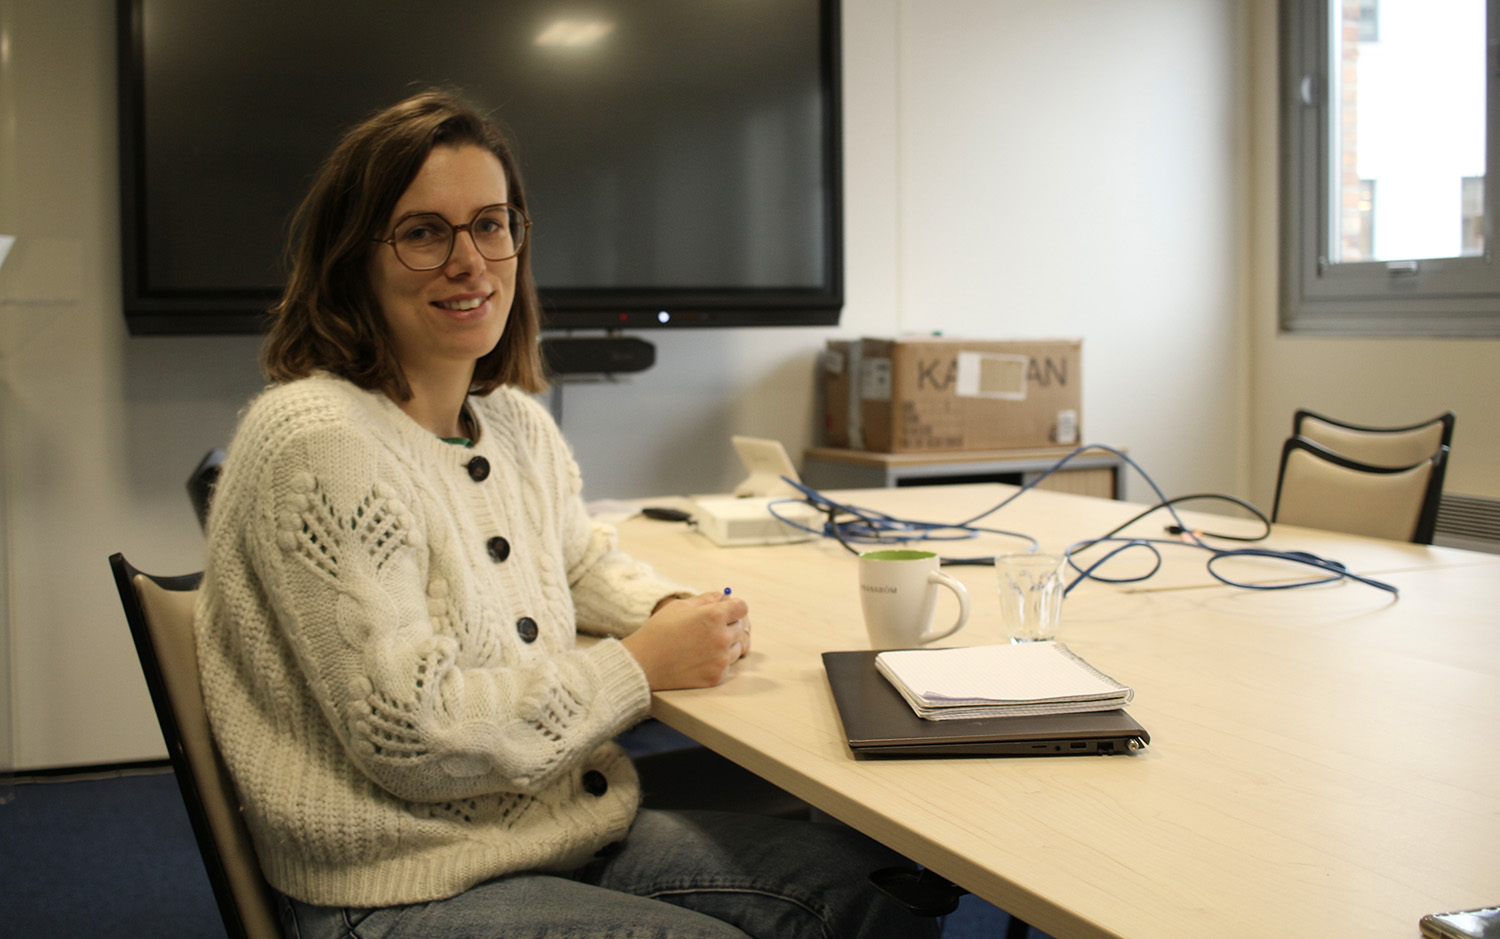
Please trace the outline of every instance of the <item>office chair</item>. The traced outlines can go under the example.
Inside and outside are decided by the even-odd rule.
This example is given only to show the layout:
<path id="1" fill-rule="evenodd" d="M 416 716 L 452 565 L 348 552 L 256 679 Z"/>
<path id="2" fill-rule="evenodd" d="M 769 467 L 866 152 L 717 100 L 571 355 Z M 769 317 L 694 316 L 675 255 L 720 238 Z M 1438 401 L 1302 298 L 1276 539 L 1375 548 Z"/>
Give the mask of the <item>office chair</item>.
<path id="1" fill-rule="evenodd" d="M 229 939 L 278 939 L 281 935 L 273 896 L 261 875 L 258 860 L 243 821 L 233 785 L 213 743 L 200 689 L 193 628 L 194 606 L 202 574 L 163 577 L 144 574 L 118 553 L 110 556 L 110 564 L 175 775 Z"/>
<path id="2" fill-rule="evenodd" d="M 1312 441 L 1344 457 L 1368 464 L 1385 467 L 1404 467 L 1413 465 L 1432 456 L 1441 447 L 1450 447 L 1456 416 L 1450 411 L 1427 421 L 1407 426 L 1384 428 L 1357 425 L 1335 420 L 1304 409 L 1295 411 L 1292 434 Z"/>
<path id="3" fill-rule="evenodd" d="M 187 491 L 201 528 L 206 530 L 207 516 L 214 488 L 221 470 L 221 466 L 226 454 L 223 449 L 216 448 L 208 451 L 187 479 Z"/>
<path id="4" fill-rule="evenodd" d="M 1378 466 L 1347 458 L 1303 437 L 1293 435 L 1283 446 L 1271 521 L 1422 544 L 1431 544 L 1441 490 L 1442 468 L 1449 450 L 1446 446 L 1406 467 Z"/>

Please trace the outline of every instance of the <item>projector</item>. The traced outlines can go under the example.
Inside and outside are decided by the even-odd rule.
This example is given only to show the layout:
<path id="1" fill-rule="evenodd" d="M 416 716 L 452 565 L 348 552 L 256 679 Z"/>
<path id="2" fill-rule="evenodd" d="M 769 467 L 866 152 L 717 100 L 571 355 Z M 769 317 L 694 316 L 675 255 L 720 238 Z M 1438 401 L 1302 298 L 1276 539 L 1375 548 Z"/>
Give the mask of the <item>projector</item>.
<path id="1" fill-rule="evenodd" d="M 694 521 L 698 530 L 716 544 L 723 547 L 785 544 L 812 540 L 817 534 L 785 523 L 771 514 L 770 506 L 774 501 L 777 514 L 789 520 L 816 530 L 821 525 L 822 515 L 813 507 L 804 503 L 779 498 L 757 497 L 700 496 L 694 498 Z"/>

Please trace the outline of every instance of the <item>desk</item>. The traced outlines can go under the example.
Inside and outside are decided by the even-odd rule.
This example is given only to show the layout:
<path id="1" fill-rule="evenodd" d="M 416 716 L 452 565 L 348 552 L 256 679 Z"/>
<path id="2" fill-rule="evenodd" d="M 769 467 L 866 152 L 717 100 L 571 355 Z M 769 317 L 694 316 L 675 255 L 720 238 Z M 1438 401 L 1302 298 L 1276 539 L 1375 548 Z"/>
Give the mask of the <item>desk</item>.
<path id="1" fill-rule="evenodd" d="M 1132 589 L 1087 582 L 1065 604 L 1060 636 L 1088 660 L 1137 689 L 1131 712 L 1152 733 L 1152 746 L 1135 756 L 856 761 L 845 745 L 819 656 L 823 650 L 864 648 L 852 557 L 834 542 L 722 550 L 682 526 L 635 518 L 621 525 L 622 545 L 666 575 L 707 589 L 730 585 L 753 604 L 756 648 L 730 681 L 716 689 L 657 694 L 655 716 L 1055 937 L 1415 937 L 1421 914 L 1500 900 L 1500 752 L 1491 741 L 1500 713 L 1500 557 L 1287 529 L 1276 534 L 1288 546 L 1303 537 L 1402 588 L 1402 598 L 1352 583 L 1292 591 L 1262 592 L 1210 585 L 1186 574 L 1174 589 Z M 1120 502 L 1032 491 L 996 522 L 1014 528 L 1024 521 L 1049 549 L 1082 540 L 1134 512 Z M 840 497 L 902 516 L 962 518 L 997 502 L 1011 487 L 984 485 L 871 490 Z M 973 596 L 972 623 L 945 645 L 1001 641 L 990 569 L 955 568 Z M 975 554 L 1009 547 L 980 540 Z"/>
<path id="2" fill-rule="evenodd" d="M 1064 446 L 1006 450 L 900 453 L 884 453 L 837 448 L 821 447 L 806 449 L 801 477 L 807 484 L 816 488 L 855 488 L 991 481 L 1025 484 L 1040 476 L 1077 448 Z M 1118 499 L 1122 494 L 1121 475 L 1126 461 L 1118 455 L 1101 449 L 1080 453 L 1062 469 L 1040 482 L 1039 488 Z"/>

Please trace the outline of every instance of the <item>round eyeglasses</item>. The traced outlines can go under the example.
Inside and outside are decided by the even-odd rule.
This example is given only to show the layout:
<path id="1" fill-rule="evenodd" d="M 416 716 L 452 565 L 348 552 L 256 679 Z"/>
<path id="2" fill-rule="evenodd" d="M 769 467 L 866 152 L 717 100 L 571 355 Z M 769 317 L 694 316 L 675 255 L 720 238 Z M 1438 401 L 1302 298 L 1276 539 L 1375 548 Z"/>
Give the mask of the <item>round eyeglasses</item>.
<path id="1" fill-rule="evenodd" d="M 412 271 L 430 271 L 444 266 L 451 257 L 458 231 L 467 231 L 480 255 L 490 261 L 503 261 L 516 256 L 521 250 L 530 222 L 521 208 L 508 204 L 495 204 L 480 209 L 467 224 L 455 225 L 436 213 L 413 214 L 400 220 L 389 238 L 374 240 L 392 247 L 398 260 Z"/>

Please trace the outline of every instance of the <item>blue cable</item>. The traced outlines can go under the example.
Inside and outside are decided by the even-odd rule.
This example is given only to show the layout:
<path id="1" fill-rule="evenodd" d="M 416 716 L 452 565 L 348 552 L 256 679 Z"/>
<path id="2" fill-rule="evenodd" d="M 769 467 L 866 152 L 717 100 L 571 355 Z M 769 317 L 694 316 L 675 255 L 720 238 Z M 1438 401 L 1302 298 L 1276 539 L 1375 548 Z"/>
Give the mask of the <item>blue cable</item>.
<path id="1" fill-rule="evenodd" d="M 876 545 L 901 544 L 911 542 L 971 540 L 982 533 L 1016 538 L 1026 543 L 1029 550 L 1036 550 L 1039 545 L 1035 539 L 1022 533 L 979 526 L 969 522 L 953 524 L 899 519 L 888 514 L 838 502 L 799 482 L 783 477 L 791 485 L 804 494 L 804 500 L 788 498 L 771 501 L 768 507 L 771 514 L 784 524 L 799 530 L 837 540 L 853 553 L 857 553 L 850 544 Z M 818 529 L 808 526 L 777 511 L 777 506 L 787 504 L 811 505 L 828 517 Z M 942 558 L 942 564 L 976 563 L 962 558 Z M 840 515 L 852 516 L 847 520 L 838 520 Z"/>
<path id="2" fill-rule="evenodd" d="M 1084 452 L 1102 450 L 1118 456 L 1147 482 L 1159 502 L 1099 538 L 1077 542 L 1064 551 L 1068 565 L 1079 574 L 1065 587 L 1065 595 L 1085 579 L 1115 584 L 1143 582 L 1159 572 L 1164 562 L 1160 546 L 1187 547 L 1209 552 L 1206 569 L 1215 580 L 1229 586 L 1253 590 L 1281 590 L 1320 585 L 1347 579 L 1399 595 L 1396 586 L 1351 572 L 1343 563 L 1301 551 L 1277 551 L 1261 548 L 1222 548 L 1209 544 L 1204 537 L 1243 542 L 1259 541 L 1269 535 L 1272 526 L 1265 514 L 1248 502 L 1225 494 L 1197 494 L 1168 499 L 1151 476 L 1128 455 L 1113 447 L 1095 444 L 1080 446 L 994 506 L 966 520 L 955 523 L 902 520 L 889 514 L 835 501 L 824 494 L 797 481 L 782 477 L 804 495 L 802 500 L 790 498 L 771 501 L 769 512 L 784 524 L 809 533 L 838 540 L 851 553 L 859 554 L 852 545 L 878 545 L 971 539 L 982 533 L 1015 538 L 1026 543 L 1028 552 L 1038 550 L 1038 540 L 1023 533 L 982 526 L 977 523 L 1000 511 Z M 1233 502 L 1255 515 L 1266 528 L 1257 536 L 1231 536 L 1189 530 L 1174 506 L 1179 502 L 1213 498 Z M 1280 584 L 1249 584 L 1227 578 L 1214 567 L 1222 560 L 1248 557 L 1265 558 L 1310 568 L 1322 576 Z M 1142 548 L 1152 553 L 1155 561 L 1148 573 L 1122 578 L 1107 577 L 1098 569 L 1127 550 Z M 1115 536 L 1122 530 L 1154 512 L 1166 510 L 1174 522 L 1167 531 L 1180 536 L 1178 540 Z M 820 527 L 812 528 L 777 511 L 778 504 L 809 504 L 827 517 Z M 1074 556 L 1098 545 L 1113 545 L 1103 556 L 1085 566 Z M 993 564 L 994 556 L 963 558 L 941 557 L 943 565 Z"/>

